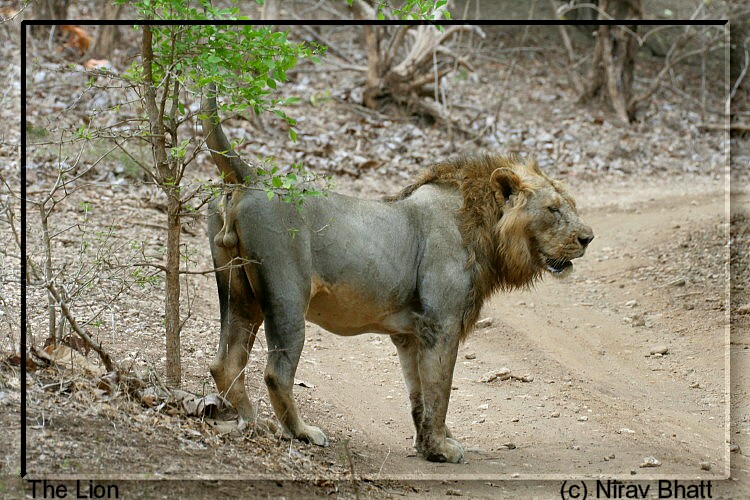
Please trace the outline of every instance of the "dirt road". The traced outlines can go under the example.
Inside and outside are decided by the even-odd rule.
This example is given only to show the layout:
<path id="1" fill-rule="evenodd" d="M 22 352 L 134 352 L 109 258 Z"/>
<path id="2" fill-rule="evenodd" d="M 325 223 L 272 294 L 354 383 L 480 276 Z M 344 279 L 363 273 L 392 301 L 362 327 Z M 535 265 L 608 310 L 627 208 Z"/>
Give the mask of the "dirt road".
<path id="1" fill-rule="evenodd" d="M 617 476 L 622 477 L 718 478 L 728 473 L 725 362 L 727 351 L 724 256 L 726 251 L 725 199 L 720 184 L 704 186 L 674 186 L 668 191 L 642 186 L 639 196 L 632 193 L 597 193 L 581 212 L 596 231 L 596 240 L 568 280 L 547 278 L 532 290 L 495 296 L 485 307 L 482 317 L 491 318 L 492 324 L 475 332 L 460 349 L 448 419 L 450 429 L 467 448 L 465 465 L 430 464 L 415 456 L 411 446 L 412 426 L 395 348 L 386 336 L 366 335 L 355 338 L 338 338 L 311 324 L 297 377 L 309 387 L 295 387 L 304 416 L 327 431 L 333 445 L 322 453 L 336 461 L 348 441 L 356 471 L 364 476 L 403 478 L 555 478 Z M 480 381 L 485 374 L 505 367 L 515 375 L 531 375 L 533 380 Z M 662 465 L 652 468 L 640 467 L 646 457 L 655 457 Z M 667 348 L 665 355 L 649 353 Z M 259 375 L 263 362 L 254 366 Z"/>

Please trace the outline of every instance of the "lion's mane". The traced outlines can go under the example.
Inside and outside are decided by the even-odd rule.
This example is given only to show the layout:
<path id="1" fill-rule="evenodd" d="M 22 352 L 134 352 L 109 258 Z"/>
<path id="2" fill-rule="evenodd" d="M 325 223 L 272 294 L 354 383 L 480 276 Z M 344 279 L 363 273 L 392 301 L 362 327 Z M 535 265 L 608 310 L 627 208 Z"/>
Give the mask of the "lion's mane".
<path id="1" fill-rule="evenodd" d="M 535 160 L 524 161 L 516 155 L 485 155 L 467 156 L 432 165 L 415 181 L 389 200 L 394 201 L 406 198 L 420 187 L 429 184 L 451 187 L 461 192 L 463 202 L 457 219 L 464 246 L 468 253 L 466 267 L 472 271 L 472 291 L 469 306 L 463 320 L 462 337 L 470 331 L 477 319 L 484 300 L 495 291 L 529 287 L 540 275 L 541 269 L 535 259 L 534 239 L 529 226 L 533 216 L 526 209 L 526 199 L 535 187 L 534 177 L 538 177 L 541 182 L 551 182 L 558 187 L 556 183 L 540 171 Z M 491 177 L 494 171 L 503 168 L 511 169 L 523 180 L 512 204 L 506 203 L 502 195 L 492 186 Z"/>

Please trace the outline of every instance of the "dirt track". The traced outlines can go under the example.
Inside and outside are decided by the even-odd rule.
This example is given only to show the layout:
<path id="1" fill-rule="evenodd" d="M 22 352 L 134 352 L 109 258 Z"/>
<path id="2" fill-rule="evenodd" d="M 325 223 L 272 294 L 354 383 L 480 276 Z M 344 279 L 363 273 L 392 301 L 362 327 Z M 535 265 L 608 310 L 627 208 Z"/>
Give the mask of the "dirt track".
<path id="1" fill-rule="evenodd" d="M 386 336 L 366 335 L 355 338 L 338 338 L 311 324 L 297 378 L 314 387 L 295 387 L 304 417 L 325 429 L 333 445 L 321 453 L 336 462 L 348 440 L 356 472 L 366 477 L 431 478 L 555 478 L 615 476 L 622 477 L 718 478 L 727 475 L 725 378 L 726 331 L 724 258 L 726 250 L 725 201 L 721 184 L 704 180 L 692 185 L 622 187 L 620 192 L 602 192 L 588 185 L 578 190 L 585 219 L 594 227 L 597 236 L 587 255 L 577 263 L 575 273 L 564 281 L 547 278 L 532 290 L 496 296 L 485 307 L 482 317 L 492 317 L 492 325 L 474 333 L 460 350 L 448 420 L 450 429 L 467 448 L 465 465 L 430 464 L 415 456 L 411 443 L 412 427 L 396 351 Z M 532 374 L 532 382 L 514 380 L 479 382 L 485 373 L 507 366 L 515 375 Z M 263 363 L 256 343 L 256 361 L 251 368 L 259 381 Z M 638 467 L 650 455 L 662 462 L 659 468 Z M 667 355 L 649 356 L 652 346 L 667 346 Z M 701 469 L 700 462 L 710 463 L 710 470 Z M 263 389 L 251 392 L 265 397 Z"/>

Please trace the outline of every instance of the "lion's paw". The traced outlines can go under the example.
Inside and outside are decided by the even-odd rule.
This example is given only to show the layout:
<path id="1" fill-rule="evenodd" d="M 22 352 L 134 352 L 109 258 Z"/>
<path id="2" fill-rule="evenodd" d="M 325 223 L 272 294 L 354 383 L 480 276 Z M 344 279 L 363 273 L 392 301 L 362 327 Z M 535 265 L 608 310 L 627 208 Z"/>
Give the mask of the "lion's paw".
<path id="1" fill-rule="evenodd" d="M 412 437 L 412 447 L 414 447 L 417 451 L 417 452 L 421 453 L 422 449 L 422 448 L 419 442 L 417 433 L 415 433 Z M 453 435 L 448 427 L 446 425 L 445 430 L 446 439 L 447 438 L 453 438 Z M 456 441 L 454 441 L 455 443 L 460 445 L 461 444 Z"/>
<path id="2" fill-rule="evenodd" d="M 256 417 L 256 418 L 248 420 L 239 417 L 238 426 L 239 431 L 243 433 L 250 432 L 256 435 L 270 435 L 274 434 L 278 431 L 278 427 L 273 420 L 261 417 Z"/>
<path id="3" fill-rule="evenodd" d="M 301 440 L 303 440 L 315 445 L 323 447 L 327 447 L 329 443 L 327 437 L 323 431 L 319 428 L 314 426 L 304 425 L 300 431 L 296 433 L 296 437 Z"/>
<path id="4" fill-rule="evenodd" d="M 444 442 L 439 445 L 436 445 L 424 452 L 425 458 L 430 461 L 437 462 L 459 463 L 463 461 L 464 449 L 462 445 L 457 441 L 451 438 L 446 438 Z"/>

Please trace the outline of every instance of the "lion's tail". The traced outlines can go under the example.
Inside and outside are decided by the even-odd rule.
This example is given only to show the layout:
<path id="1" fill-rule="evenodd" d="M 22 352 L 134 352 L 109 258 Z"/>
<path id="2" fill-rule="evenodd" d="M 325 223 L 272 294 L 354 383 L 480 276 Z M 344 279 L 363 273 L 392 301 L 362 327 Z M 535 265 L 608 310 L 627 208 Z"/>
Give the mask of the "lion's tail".
<path id="1" fill-rule="evenodd" d="M 218 108 L 216 98 L 216 87 L 214 83 L 207 87 L 202 107 L 203 118 L 202 122 L 204 137 L 213 159 L 222 174 L 226 183 L 240 184 L 255 177 L 255 169 L 241 159 L 234 150 L 223 131 L 218 114 Z"/>

